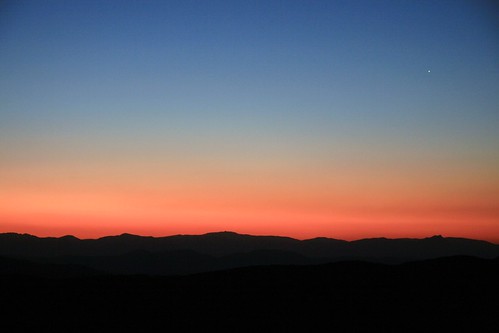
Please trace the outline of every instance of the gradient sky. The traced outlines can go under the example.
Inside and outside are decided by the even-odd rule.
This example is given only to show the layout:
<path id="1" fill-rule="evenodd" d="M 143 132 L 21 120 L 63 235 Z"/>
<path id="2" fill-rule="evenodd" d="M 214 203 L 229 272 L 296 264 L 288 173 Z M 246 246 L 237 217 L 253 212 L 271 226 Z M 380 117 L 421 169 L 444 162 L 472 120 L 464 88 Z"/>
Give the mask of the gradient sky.
<path id="1" fill-rule="evenodd" d="M 270 234 L 304 238 L 323 236 L 350 240 L 369 237 L 424 237 L 436 234 L 499 241 L 499 10 L 489 1 L 170 1 L 7 1 L 0 4 L 0 232 L 24 232 L 42 236 L 76 235 L 85 239 L 126 232 L 144 235 L 194 234 L 226 230 L 254 234 Z"/>

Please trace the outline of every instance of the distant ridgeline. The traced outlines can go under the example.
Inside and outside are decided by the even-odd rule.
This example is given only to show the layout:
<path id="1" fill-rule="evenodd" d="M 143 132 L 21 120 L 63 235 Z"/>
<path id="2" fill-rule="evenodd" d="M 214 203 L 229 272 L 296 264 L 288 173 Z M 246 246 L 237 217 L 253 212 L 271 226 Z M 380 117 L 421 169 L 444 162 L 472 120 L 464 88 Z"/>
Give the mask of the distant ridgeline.
<path id="1" fill-rule="evenodd" d="M 74 265 L 92 270 L 118 274 L 156 274 L 163 275 L 186 274 L 227 269 L 246 266 L 269 265 L 305 265 L 356 260 L 393 264 L 411 261 L 453 256 L 470 256 L 489 259 L 499 257 L 499 245 L 483 241 L 459 238 L 448 238 L 437 236 L 421 239 L 391 239 L 381 238 L 346 241 L 327 238 L 317 238 L 306 240 L 299 240 L 287 237 L 243 235 L 231 232 L 220 232 L 201 235 L 179 235 L 164 237 L 144 237 L 129 234 L 82 240 L 72 236 L 41 238 L 26 234 L 6 233 L 0 235 L 0 256 L 6 258 L 30 260 L 40 264 L 64 265 Z"/>

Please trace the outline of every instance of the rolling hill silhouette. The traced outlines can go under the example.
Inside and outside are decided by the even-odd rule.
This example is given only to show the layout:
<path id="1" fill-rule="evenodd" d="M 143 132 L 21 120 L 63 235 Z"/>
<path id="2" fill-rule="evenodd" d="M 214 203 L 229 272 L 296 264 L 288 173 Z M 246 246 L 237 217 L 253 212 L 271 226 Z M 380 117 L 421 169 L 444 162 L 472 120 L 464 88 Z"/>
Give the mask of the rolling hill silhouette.
<path id="1" fill-rule="evenodd" d="M 106 274 L 106 272 L 75 264 L 63 264 L 41 263 L 27 260 L 4 257 L 0 257 L 0 275 L 7 276 L 25 276 L 49 278 L 64 278 L 81 277 L 94 276 Z"/>
<path id="2" fill-rule="evenodd" d="M 67 264 L 84 266 L 94 270 L 118 274 L 141 274 L 162 275 L 189 274 L 247 266 L 288 264 L 307 265 L 352 260 L 360 260 L 383 263 L 396 263 L 459 255 L 475 256 L 481 258 L 494 258 L 499 256 L 499 245 L 483 241 L 459 238 L 446 238 L 439 236 L 421 239 L 388 239 L 384 238 L 366 239 L 351 242 L 327 238 L 316 238 L 303 241 L 287 237 L 243 235 L 231 232 L 220 232 L 201 235 L 180 235 L 165 237 L 147 237 L 125 234 L 94 239 L 82 240 L 72 236 L 40 238 L 31 235 L 10 233 L 0 234 L 0 256 L 24 259 L 47 264 Z"/>
<path id="3" fill-rule="evenodd" d="M 193 331 L 212 329 L 220 331 L 270 331 L 274 332 L 307 331 L 354 331 L 413 332 L 468 331 L 495 332 L 499 324 L 497 301 L 499 297 L 499 246 L 488 242 L 438 236 L 422 239 L 368 239 L 350 242 L 325 238 L 317 238 L 303 241 L 284 237 L 243 235 L 227 232 L 195 236 L 185 235 L 154 238 L 126 234 L 92 240 L 83 240 L 70 236 L 58 238 L 41 238 L 24 234 L 0 234 L 0 296 L 4 305 L 0 315 L 3 327 L 10 332 L 42 331 L 59 332 L 116 331 L 122 332 Z"/>

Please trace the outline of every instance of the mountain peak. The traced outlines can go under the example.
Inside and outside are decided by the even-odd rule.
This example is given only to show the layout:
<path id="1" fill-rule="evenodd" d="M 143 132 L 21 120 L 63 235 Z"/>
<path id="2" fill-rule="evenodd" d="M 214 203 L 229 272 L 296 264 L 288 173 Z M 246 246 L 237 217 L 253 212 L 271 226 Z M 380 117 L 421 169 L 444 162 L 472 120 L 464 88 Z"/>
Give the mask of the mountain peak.
<path id="1" fill-rule="evenodd" d="M 61 237 L 60 238 L 60 239 L 73 240 L 79 240 L 78 238 L 72 235 L 65 235 Z"/>
<path id="2" fill-rule="evenodd" d="M 131 237 L 129 238 L 142 237 L 134 234 L 127 233 L 123 233 L 118 236 L 120 237 Z"/>
<path id="3" fill-rule="evenodd" d="M 207 235 L 241 235 L 241 234 L 231 231 L 221 231 L 219 232 L 211 232 L 204 234 Z"/>
<path id="4" fill-rule="evenodd" d="M 434 235 L 434 236 L 428 238 L 428 239 L 432 239 L 436 240 L 439 239 L 443 239 L 445 238 L 441 235 Z"/>

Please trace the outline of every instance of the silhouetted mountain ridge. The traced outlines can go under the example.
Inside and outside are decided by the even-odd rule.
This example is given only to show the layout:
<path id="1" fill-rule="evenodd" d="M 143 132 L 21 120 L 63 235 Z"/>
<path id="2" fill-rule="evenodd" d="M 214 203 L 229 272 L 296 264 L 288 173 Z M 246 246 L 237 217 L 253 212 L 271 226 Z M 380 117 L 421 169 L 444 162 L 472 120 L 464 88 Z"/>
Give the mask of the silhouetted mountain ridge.
<path id="1" fill-rule="evenodd" d="M 420 239 L 401 238 L 397 239 L 377 238 L 348 241 L 321 237 L 305 240 L 276 236 L 259 236 L 240 234 L 232 232 L 218 232 L 201 235 L 178 235 L 163 237 L 147 237 L 129 234 L 103 237 L 98 239 L 81 239 L 71 236 L 41 238 L 27 234 L 18 234 L 12 233 L 0 234 L 0 256 L 29 259 L 45 263 L 75 264 L 119 274 L 187 274 L 246 266 L 286 264 L 303 265 L 352 260 L 360 260 L 385 263 L 396 263 L 459 255 L 464 255 L 482 258 L 499 258 L 499 245 L 484 241 L 461 238 L 451 238 L 436 236 Z"/>

